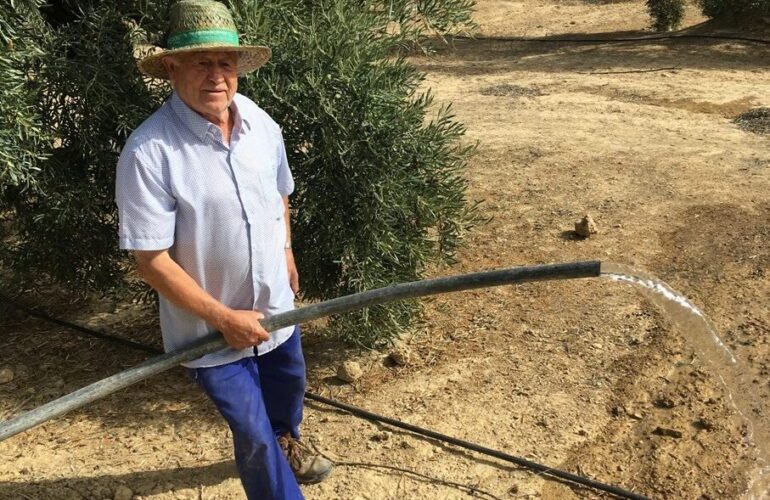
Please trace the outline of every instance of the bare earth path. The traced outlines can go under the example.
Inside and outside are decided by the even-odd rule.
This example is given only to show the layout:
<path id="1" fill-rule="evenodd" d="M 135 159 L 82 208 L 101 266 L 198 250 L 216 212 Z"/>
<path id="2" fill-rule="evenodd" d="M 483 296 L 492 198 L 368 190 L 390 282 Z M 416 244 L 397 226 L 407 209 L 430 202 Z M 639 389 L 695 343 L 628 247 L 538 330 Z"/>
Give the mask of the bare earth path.
<path id="1" fill-rule="evenodd" d="M 479 148 L 470 165 L 471 199 L 480 200 L 491 221 L 470 234 L 457 266 L 433 271 L 437 275 L 537 263 L 593 259 L 623 263 L 646 269 L 685 294 L 710 317 L 725 341 L 757 376 L 753 391 L 760 421 L 768 422 L 770 386 L 770 137 L 742 131 L 732 120 L 744 110 L 770 105 L 770 47 L 722 40 L 653 41 L 638 43 L 530 43 L 479 40 L 461 41 L 431 57 L 414 57 L 439 102 L 449 102 Z M 411 338 L 412 363 L 405 367 L 386 366 L 380 355 L 348 351 L 307 328 L 305 341 L 312 390 L 380 413 L 659 498 L 740 498 L 755 466 L 755 451 L 715 375 L 682 339 L 669 320 L 631 288 L 603 279 L 491 289 L 432 299 L 423 330 Z M 227 428 L 204 399 L 177 369 L 0 444 L 0 499 L 106 499 L 130 490 L 138 499 L 242 499 L 232 462 Z M 482 489 L 499 498 L 595 498 L 603 495 L 550 481 L 502 462 L 362 421 L 313 403 L 307 407 L 305 434 L 334 460 L 395 466 Z M 11 366 L 16 379 L 0 386 L 0 418 L 5 418 L 145 359 L 141 353 L 76 337 L 3 310 L 0 366 Z M 642 1 L 604 3 L 573 0 L 479 1 L 476 17 L 485 36 L 536 36 L 565 33 L 634 35 L 648 23 Z M 308 499 L 468 498 L 463 490 L 388 469 L 340 465 L 327 482 L 304 489 Z M 156 327 L 140 314 L 102 304 L 68 317 L 127 334 L 137 340 L 157 343 Z M 366 372 L 355 385 L 341 385 L 332 378 L 337 362 L 358 358 Z M 600 233 L 583 241 L 571 236 L 574 221 L 589 212 L 599 224 Z M 688 12 L 688 24 L 700 22 L 694 12 Z M 680 437 L 659 434 L 665 428 Z"/>

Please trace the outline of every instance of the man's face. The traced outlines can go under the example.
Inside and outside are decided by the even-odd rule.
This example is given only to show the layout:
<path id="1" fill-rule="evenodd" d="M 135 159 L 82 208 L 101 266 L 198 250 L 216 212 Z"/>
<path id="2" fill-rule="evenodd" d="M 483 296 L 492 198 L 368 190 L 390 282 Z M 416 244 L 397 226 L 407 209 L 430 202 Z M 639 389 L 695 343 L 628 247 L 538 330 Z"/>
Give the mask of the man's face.
<path id="1" fill-rule="evenodd" d="M 195 52 L 166 57 L 164 61 L 172 84 L 179 97 L 191 108 L 212 122 L 217 122 L 227 117 L 227 110 L 237 90 L 237 69 L 238 55 L 234 52 Z"/>

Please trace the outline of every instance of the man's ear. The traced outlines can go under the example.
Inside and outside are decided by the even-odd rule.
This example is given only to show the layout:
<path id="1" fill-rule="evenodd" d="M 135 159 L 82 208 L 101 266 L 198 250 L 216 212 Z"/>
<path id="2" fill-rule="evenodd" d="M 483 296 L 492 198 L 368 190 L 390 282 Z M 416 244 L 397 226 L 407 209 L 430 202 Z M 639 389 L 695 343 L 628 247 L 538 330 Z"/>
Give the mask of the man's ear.
<path id="1" fill-rule="evenodd" d="M 177 59 L 173 56 L 167 56 L 162 58 L 162 62 L 165 68 L 171 84 L 173 88 L 173 86 L 176 74 L 176 70 L 179 63 Z"/>

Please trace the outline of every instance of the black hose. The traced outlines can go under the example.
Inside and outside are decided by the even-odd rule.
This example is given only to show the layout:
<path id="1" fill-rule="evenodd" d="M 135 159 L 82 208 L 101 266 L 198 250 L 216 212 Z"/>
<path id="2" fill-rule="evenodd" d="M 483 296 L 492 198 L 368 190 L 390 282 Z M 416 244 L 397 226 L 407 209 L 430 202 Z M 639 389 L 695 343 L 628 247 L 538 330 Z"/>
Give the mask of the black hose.
<path id="1" fill-rule="evenodd" d="M 563 37 L 559 36 L 551 37 L 522 37 L 512 36 L 508 37 L 486 36 L 473 36 L 457 35 L 447 36 L 447 39 L 510 42 L 566 43 L 588 43 L 593 44 L 638 42 L 675 40 L 702 39 L 736 41 L 761 44 L 770 45 L 770 40 L 765 39 L 748 37 L 727 35 L 670 34 L 672 35 L 656 35 L 637 37 L 592 38 L 588 37 Z"/>
<path id="2" fill-rule="evenodd" d="M 426 429 L 394 419 L 376 414 L 360 408 L 335 401 L 316 394 L 306 393 L 305 398 L 341 409 L 361 418 L 386 424 L 438 440 L 500 459 L 550 476 L 610 493 L 622 498 L 638 500 L 647 500 L 648 497 L 634 493 L 624 489 L 565 471 L 553 468 L 519 457 L 450 436 Z"/>
<path id="3" fill-rule="evenodd" d="M 54 324 L 60 325 L 86 335 L 109 341 L 149 353 L 158 354 L 164 352 L 154 347 L 116 336 L 97 331 L 96 330 L 55 318 L 46 313 L 34 308 L 26 306 L 15 300 L 0 293 L 0 301 L 4 302 L 26 313 L 30 316 L 38 318 Z"/>
<path id="4" fill-rule="evenodd" d="M 587 261 L 571 263 L 512 268 L 399 284 L 334 299 L 269 317 L 261 322 L 266 331 L 271 331 L 327 316 L 346 312 L 391 301 L 470 289 L 533 281 L 595 277 L 600 276 L 600 261 Z M 223 337 L 218 332 L 206 336 L 194 342 L 187 348 L 177 351 L 163 354 L 124 371 L 96 382 L 0 424 L 0 441 L 114 392 L 156 374 L 223 348 L 227 345 Z"/>

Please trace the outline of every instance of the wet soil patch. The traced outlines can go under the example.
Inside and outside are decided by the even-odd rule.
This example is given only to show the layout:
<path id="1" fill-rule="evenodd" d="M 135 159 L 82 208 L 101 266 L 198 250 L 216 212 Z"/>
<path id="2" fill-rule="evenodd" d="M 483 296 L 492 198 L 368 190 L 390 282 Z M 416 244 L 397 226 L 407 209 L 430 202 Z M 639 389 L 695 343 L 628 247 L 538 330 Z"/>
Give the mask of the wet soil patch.
<path id="1" fill-rule="evenodd" d="M 741 129 L 750 132 L 763 135 L 770 135 L 770 108 L 764 107 L 760 108 L 755 108 L 743 113 L 736 117 L 735 122 Z"/>

